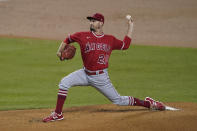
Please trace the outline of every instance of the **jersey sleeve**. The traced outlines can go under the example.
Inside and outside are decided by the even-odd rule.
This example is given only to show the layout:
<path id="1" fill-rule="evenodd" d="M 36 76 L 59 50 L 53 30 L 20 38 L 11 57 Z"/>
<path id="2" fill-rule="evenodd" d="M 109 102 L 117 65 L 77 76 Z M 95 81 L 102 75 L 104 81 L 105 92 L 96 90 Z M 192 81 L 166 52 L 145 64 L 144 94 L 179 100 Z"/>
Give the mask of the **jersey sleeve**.
<path id="1" fill-rule="evenodd" d="M 125 36 L 123 41 L 119 40 L 114 37 L 113 42 L 113 50 L 125 50 L 129 48 L 130 44 L 132 39 L 127 36 Z"/>
<path id="2" fill-rule="evenodd" d="M 82 33 L 78 32 L 76 33 L 71 35 L 67 35 L 69 36 L 64 40 L 64 43 L 71 44 L 69 43 L 78 42 L 79 43 L 80 42 L 81 34 Z"/>

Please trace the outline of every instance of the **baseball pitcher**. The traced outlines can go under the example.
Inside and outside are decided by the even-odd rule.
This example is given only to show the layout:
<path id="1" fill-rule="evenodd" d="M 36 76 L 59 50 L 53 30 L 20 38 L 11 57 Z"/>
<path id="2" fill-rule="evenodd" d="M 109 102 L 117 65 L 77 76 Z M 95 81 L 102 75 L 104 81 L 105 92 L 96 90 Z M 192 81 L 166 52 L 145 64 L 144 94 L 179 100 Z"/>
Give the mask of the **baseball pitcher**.
<path id="1" fill-rule="evenodd" d="M 121 40 L 120 40 L 111 35 L 104 34 L 103 30 L 104 22 L 104 16 L 99 13 L 95 14 L 86 18 L 90 21 L 90 31 L 84 32 L 78 32 L 68 36 L 61 44 L 57 52 L 57 55 L 62 61 L 66 59 L 72 59 L 75 53 L 76 48 L 69 43 L 77 42 L 80 46 L 81 54 L 83 62 L 83 68 L 76 71 L 66 76 L 60 81 L 56 107 L 55 111 L 53 112 L 47 117 L 43 119 L 43 122 L 47 122 L 59 120 L 63 120 L 64 118 L 62 112 L 63 105 L 66 99 L 69 88 L 76 86 L 91 86 L 97 89 L 101 93 L 105 96 L 114 104 L 122 106 L 142 106 L 150 109 L 159 110 L 165 110 L 165 106 L 163 103 L 156 101 L 149 97 L 146 97 L 144 101 L 137 98 L 130 96 L 121 96 L 116 90 L 110 80 L 108 74 L 108 64 L 111 53 L 114 50 L 124 50 L 128 49 L 132 40 L 133 23 L 133 19 L 127 16 L 128 24 L 128 28 L 127 33 L 122 42 Z"/>

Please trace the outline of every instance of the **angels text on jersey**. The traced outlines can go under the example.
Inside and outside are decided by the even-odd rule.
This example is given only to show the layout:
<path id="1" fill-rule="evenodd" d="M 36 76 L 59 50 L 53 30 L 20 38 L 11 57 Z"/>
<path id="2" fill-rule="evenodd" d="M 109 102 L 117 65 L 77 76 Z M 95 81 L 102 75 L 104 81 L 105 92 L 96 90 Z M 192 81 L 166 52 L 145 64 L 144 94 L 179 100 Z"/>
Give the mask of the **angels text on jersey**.
<path id="1" fill-rule="evenodd" d="M 87 42 L 85 46 L 85 53 L 87 53 L 91 51 L 99 50 L 107 52 L 109 52 L 111 48 L 108 44 L 102 43 L 91 43 Z"/>

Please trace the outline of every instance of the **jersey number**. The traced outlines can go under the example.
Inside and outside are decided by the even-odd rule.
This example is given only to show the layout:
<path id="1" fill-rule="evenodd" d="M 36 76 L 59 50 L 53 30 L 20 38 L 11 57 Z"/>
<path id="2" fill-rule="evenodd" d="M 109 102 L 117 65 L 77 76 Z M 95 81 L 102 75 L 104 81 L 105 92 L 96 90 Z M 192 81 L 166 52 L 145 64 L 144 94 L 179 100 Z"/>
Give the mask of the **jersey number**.
<path id="1" fill-rule="evenodd" d="M 99 55 L 99 57 L 97 63 L 102 64 L 107 64 L 109 59 L 109 55 L 106 55 L 103 54 Z"/>

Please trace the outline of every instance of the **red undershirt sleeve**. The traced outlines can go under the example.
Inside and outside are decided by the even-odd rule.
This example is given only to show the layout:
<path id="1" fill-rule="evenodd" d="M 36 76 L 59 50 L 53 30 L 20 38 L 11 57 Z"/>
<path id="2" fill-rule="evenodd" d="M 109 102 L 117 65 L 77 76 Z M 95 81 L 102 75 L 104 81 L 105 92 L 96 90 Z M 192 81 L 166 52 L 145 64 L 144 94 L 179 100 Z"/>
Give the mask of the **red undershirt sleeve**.
<path id="1" fill-rule="evenodd" d="M 129 48 L 131 42 L 131 38 L 130 38 L 127 36 L 125 36 L 123 41 L 119 40 L 114 37 L 113 42 L 113 50 L 125 50 Z"/>
<path id="2" fill-rule="evenodd" d="M 64 43 L 71 44 L 69 43 L 78 42 L 79 43 L 80 42 L 81 34 L 82 33 L 78 32 L 76 33 L 71 35 L 67 35 L 69 36 L 64 40 Z"/>

